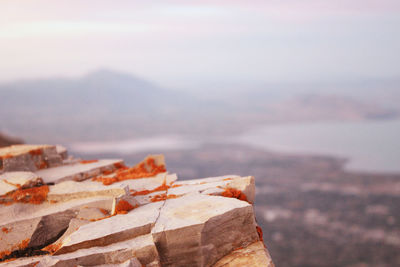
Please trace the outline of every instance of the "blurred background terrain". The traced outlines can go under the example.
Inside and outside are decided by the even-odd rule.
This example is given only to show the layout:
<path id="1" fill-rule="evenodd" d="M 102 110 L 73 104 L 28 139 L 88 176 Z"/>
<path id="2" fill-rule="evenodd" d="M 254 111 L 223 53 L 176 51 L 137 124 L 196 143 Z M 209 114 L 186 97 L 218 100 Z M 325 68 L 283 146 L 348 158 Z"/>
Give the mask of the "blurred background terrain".
<path id="1" fill-rule="evenodd" d="M 400 93 L 399 53 L 400 41 L 400 3 L 393 0 L 341 1 L 252 1 L 248 3 L 240 1 L 165 1 L 151 4 L 140 1 L 48 1 L 5 0 L 0 3 L 0 146 L 23 142 L 30 143 L 62 143 L 74 154 L 86 158 L 118 157 L 133 165 L 149 153 L 165 153 L 169 172 L 177 172 L 181 180 L 229 174 L 252 175 L 256 177 L 256 212 L 269 250 L 277 266 L 396 266 L 400 264 Z"/>

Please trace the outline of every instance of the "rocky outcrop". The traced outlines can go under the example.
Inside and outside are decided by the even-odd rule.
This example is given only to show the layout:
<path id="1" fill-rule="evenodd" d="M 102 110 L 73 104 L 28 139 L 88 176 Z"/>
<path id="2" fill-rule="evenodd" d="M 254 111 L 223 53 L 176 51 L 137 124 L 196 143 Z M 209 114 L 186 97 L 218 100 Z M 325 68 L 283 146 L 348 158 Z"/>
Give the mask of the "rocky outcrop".
<path id="1" fill-rule="evenodd" d="M 253 207 L 255 191 L 254 178 L 231 175 L 184 181 L 177 181 L 177 174 L 168 174 L 163 155 L 151 155 L 135 166 L 127 167 L 122 160 L 82 160 L 67 156 L 66 148 L 47 145 L 19 145 L 0 149 L 1 172 L 0 179 L 0 266 L 222 266 L 274 266 L 263 242 L 261 229 L 256 224 Z"/>

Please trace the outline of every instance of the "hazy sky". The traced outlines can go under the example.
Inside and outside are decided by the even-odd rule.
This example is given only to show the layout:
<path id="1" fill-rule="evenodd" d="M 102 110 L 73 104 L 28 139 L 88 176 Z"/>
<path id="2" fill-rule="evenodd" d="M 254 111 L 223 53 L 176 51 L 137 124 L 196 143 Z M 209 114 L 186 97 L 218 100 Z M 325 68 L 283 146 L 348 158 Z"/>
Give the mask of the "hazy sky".
<path id="1" fill-rule="evenodd" d="M 186 87 L 211 81 L 252 82 L 315 81 L 396 77 L 400 77 L 400 0 L 288 0 L 238 1 L 232 0 L 210 1 L 157 1 L 49 0 L 0 0 L 0 82 L 23 78 L 32 78 L 58 76 L 76 76 L 103 67 L 130 72 L 167 86 Z"/>

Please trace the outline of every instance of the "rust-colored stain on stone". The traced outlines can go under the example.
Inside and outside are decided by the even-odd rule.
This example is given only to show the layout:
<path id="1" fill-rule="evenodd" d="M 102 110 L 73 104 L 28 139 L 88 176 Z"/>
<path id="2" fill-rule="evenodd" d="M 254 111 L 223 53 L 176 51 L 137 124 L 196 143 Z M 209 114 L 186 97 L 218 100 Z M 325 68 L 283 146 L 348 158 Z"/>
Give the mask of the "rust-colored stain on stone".
<path id="1" fill-rule="evenodd" d="M 109 211 L 105 209 L 101 208 L 99 208 L 100 212 L 104 214 L 105 215 L 109 215 Z"/>
<path id="2" fill-rule="evenodd" d="M 137 207 L 138 206 L 133 206 L 128 202 L 124 200 L 120 200 L 116 206 L 115 209 L 115 213 L 118 214 L 125 214 L 129 212 L 131 210 Z"/>
<path id="3" fill-rule="evenodd" d="M 170 186 L 166 185 L 166 184 L 165 180 L 164 183 L 162 185 L 155 188 L 151 190 L 147 190 L 137 191 L 131 190 L 132 192 L 132 196 L 142 195 L 146 195 L 151 193 L 160 191 L 164 191 L 170 188 Z"/>
<path id="4" fill-rule="evenodd" d="M 29 154 L 33 156 L 38 156 L 42 154 L 42 150 L 39 148 L 40 149 L 36 149 L 29 151 Z"/>
<path id="5" fill-rule="evenodd" d="M 42 249 L 42 251 L 44 251 L 48 252 L 52 254 L 54 253 L 58 250 L 59 250 L 62 244 L 61 243 L 57 243 L 55 244 L 51 244 Z"/>
<path id="6" fill-rule="evenodd" d="M 256 226 L 256 229 L 261 242 L 265 245 L 263 246 L 266 247 L 263 239 L 263 232 L 261 228 L 262 227 Z"/>
<path id="7" fill-rule="evenodd" d="M 116 175 L 113 177 L 96 177 L 91 180 L 101 182 L 105 185 L 110 185 L 116 182 L 125 180 L 152 177 L 158 174 L 167 171 L 164 165 L 157 166 L 153 158 L 150 158 L 145 161 L 131 168 L 124 167 L 120 168 L 116 171 Z"/>
<path id="8" fill-rule="evenodd" d="M 6 234 L 10 232 L 11 230 L 11 228 L 3 227 L 2 230 L 2 232 L 6 233 Z"/>
<path id="9" fill-rule="evenodd" d="M 181 195 L 169 194 L 170 195 L 164 194 L 157 194 L 159 195 L 151 196 L 153 197 L 149 200 L 152 202 L 154 202 L 163 201 L 169 199 L 173 199 L 181 197 Z"/>
<path id="10" fill-rule="evenodd" d="M 19 244 L 12 248 L 14 249 L 11 250 L 23 250 L 27 248 L 30 241 L 30 239 L 28 238 L 24 240 Z M 4 251 L 0 251 L 0 260 L 10 255 L 13 252 L 10 250 L 6 250 Z"/>
<path id="11" fill-rule="evenodd" d="M 243 201 L 248 201 L 246 195 L 240 190 L 239 190 L 232 188 L 225 188 L 225 190 L 221 195 L 225 197 L 236 198 Z"/>
<path id="12" fill-rule="evenodd" d="M 98 160 L 83 160 L 79 162 L 82 164 L 88 164 L 98 162 Z"/>
<path id="13" fill-rule="evenodd" d="M 49 188 L 46 184 L 42 186 L 29 188 L 25 189 L 19 188 L 16 190 L 8 193 L 0 197 L 0 204 L 9 205 L 10 205 L 17 202 L 21 203 L 40 204 L 46 201 L 48 192 L 49 192 Z"/>

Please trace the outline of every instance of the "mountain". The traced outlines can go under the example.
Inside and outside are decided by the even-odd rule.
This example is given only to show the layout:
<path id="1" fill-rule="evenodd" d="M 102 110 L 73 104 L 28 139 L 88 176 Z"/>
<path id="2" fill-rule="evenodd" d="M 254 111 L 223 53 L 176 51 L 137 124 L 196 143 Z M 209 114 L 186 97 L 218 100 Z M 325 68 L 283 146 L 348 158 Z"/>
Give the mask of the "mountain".
<path id="1" fill-rule="evenodd" d="M 107 70 L 101 70 L 89 74 L 79 79 L 63 79 L 65 78 L 28 81 L 23 81 L 6 84 L 1 86 L 0 94 L 2 107 L 3 111 L 10 108 L 15 109 L 20 108 L 34 110 L 38 112 L 54 112 L 54 107 L 57 107 L 57 113 L 62 113 L 71 112 L 75 113 L 88 112 L 109 112 L 144 111 L 153 111 L 164 110 L 166 103 L 178 105 L 184 96 L 166 90 L 146 81 L 131 75 L 114 72 Z"/>
<path id="2" fill-rule="evenodd" d="M 371 119 L 389 118 L 399 114 L 392 108 L 388 108 L 372 101 L 336 93 L 336 90 L 322 90 L 320 94 L 315 93 L 315 86 L 308 87 L 304 85 L 267 85 L 256 90 L 244 86 L 240 92 L 235 89 L 221 96 L 221 92 L 208 88 L 202 92 L 187 92 L 168 89 L 132 75 L 103 69 L 77 78 L 58 78 L 35 80 L 18 81 L 0 85 L 0 131 L 5 131 L 21 137 L 28 142 L 56 142 L 117 140 L 136 137 L 146 137 L 150 135 L 181 134 L 200 135 L 205 136 L 235 134 L 243 129 L 273 122 L 282 122 L 314 120 Z M 396 91 L 396 83 L 392 83 L 390 89 Z"/>
<path id="3" fill-rule="evenodd" d="M 59 137 L 75 137 L 80 140 L 89 138 L 111 136 L 117 129 L 121 132 L 125 131 L 127 135 L 134 135 L 144 128 L 147 132 L 152 128 L 150 124 L 156 124 L 167 128 L 166 121 L 179 118 L 184 114 L 188 116 L 197 112 L 204 103 L 197 99 L 184 93 L 166 89 L 132 75 L 105 70 L 100 70 L 76 79 L 57 78 L 53 79 L 21 81 L 0 85 L 0 118 L 3 127 L 19 136 L 41 136 L 44 132 L 51 141 L 63 141 Z"/>

